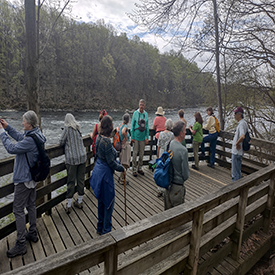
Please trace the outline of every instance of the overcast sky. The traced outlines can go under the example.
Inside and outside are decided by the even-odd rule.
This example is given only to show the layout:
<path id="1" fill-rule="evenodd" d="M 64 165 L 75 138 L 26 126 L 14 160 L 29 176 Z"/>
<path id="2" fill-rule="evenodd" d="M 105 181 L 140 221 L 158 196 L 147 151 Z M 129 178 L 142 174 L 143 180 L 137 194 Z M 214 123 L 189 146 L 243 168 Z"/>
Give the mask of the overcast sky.
<path id="1" fill-rule="evenodd" d="M 116 30 L 118 34 L 123 33 L 121 32 L 127 33 L 128 38 L 132 38 L 134 34 L 137 35 L 143 40 L 153 45 L 158 47 L 161 52 L 166 52 L 170 50 L 171 46 L 165 41 L 161 38 L 157 37 L 153 34 L 149 34 L 140 29 L 128 16 L 126 13 L 132 13 L 135 7 L 134 4 L 139 2 L 136 0 L 78 0 L 77 2 L 72 4 L 73 8 L 72 13 L 75 17 L 77 16 L 76 20 L 80 19 L 85 22 L 95 22 L 100 19 L 104 19 L 106 24 L 111 24 Z"/>

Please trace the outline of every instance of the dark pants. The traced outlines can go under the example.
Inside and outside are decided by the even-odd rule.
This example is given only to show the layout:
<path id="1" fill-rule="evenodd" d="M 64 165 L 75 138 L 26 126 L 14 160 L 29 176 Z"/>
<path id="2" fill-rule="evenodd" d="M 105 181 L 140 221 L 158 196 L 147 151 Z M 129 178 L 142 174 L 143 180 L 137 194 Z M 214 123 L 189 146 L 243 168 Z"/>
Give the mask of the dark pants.
<path id="1" fill-rule="evenodd" d="M 204 143 L 210 142 L 210 164 L 213 165 L 214 165 L 215 161 L 215 152 L 218 135 L 218 133 L 216 132 L 217 133 L 209 134 L 209 135 L 204 137 L 202 142 L 201 145 L 201 152 L 205 154 L 205 148 Z"/>
<path id="2" fill-rule="evenodd" d="M 25 237 L 26 231 L 26 221 L 24 209 L 26 207 L 28 214 L 30 226 L 29 229 L 29 233 L 33 235 L 37 235 L 36 226 L 36 204 L 35 206 L 36 198 L 36 188 L 27 188 L 24 183 L 20 183 L 16 185 L 15 184 L 14 193 L 13 212 L 15 216 L 16 221 L 17 235 L 17 242 L 22 244 L 26 241 Z"/>
<path id="3" fill-rule="evenodd" d="M 74 194 L 75 188 L 75 181 L 77 181 L 77 189 L 78 195 L 82 196 L 84 195 L 85 175 L 86 163 L 82 163 L 84 164 L 74 165 L 72 165 L 66 164 L 67 172 L 67 194 L 66 198 L 72 198 Z"/>

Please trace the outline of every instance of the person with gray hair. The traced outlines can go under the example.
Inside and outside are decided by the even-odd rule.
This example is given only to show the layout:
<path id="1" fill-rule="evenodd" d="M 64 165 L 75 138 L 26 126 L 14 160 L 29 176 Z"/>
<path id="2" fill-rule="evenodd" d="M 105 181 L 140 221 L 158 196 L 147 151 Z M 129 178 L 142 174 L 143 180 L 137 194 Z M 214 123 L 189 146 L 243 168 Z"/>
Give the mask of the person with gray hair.
<path id="1" fill-rule="evenodd" d="M 65 128 L 61 136 L 59 143 L 61 146 L 65 146 L 65 161 L 67 172 L 67 198 L 66 213 L 70 215 L 73 197 L 75 189 L 75 182 L 77 181 L 78 200 L 74 202 L 74 206 L 80 209 L 83 209 L 83 204 L 82 202 L 84 194 L 85 176 L 86 163 L 87 157 L 84 145 L 83 144 L 82 135 L 80 131 L 80 127 L 79 123 L 75 119 L 75 118 L 71 113 L 66 114 L 64 124 Z"/>
<path id="2" fill-rule="evenodd" d="M 176 121 L 173 126 L 174 139 L 170 143 L 169 150 L 173 151 L 173 156 L 171 160 L 171 164 L 169 168 L 170 185 L 168 189 L 165 190 L 164 197 L 164 206 L 165 210 L 176 206 L 184 203 L 186 190 L 185 189 L 184 183 L 189 177 L 188 154 L 188 150 L 180 143 L 185 139 L 186 129 L 186 124 L 182 121 Z"/>
<path id="3" fill-rule="evenodd" d="M 157 158 L 160 158 L 162 155 L 165 150 L 166 152 L 168 148 L 167 148 L 171 141 L 172 140 L 174 139 L 174 135 L 172 131 L 173 125 L 173 123 L 171 119 L 167 119 L 165 123 L 165 127 L 166 129 L 164 131 L 160 132 L 158 141 L 157 146 L 158 146 L 157 151 Z M 165 191 L 165 189 L 160 187 L 158 187 L 158 197 L 161 197 Z"/>
<path id="4" fill-rule="evenodd" d="M 15 216 L 17 232 L 17 237 L 15 246 L 7 251 L 7 255 L 10 259 L 16 256 L 25 254 L 27 251 L 26 240 L 36 243 L 38 240 L 36 224 L 36 183 L 32 178 L 30 168 L 34 166 L 38 159 L 39 153 L 37 146 L 34 140 L 30 135 L 35 135 L 39 141 L 44 146 L 46 139 L 43 135 L 38 127 L 38 117 L 34 111 L 31 110 L 24 113 L 23 118 L 24 134 L 21 133 L 9 125 L 4 119 L 0 119 L 0 136 L 4 146 L 8 153 L 16 155 L 14 165 L 13 179 L 14 185 L 14 191 L 13 212 Z M 27 235 L 26 232 L 26 221 L 24 209 L 25 207 L 28 212 L 29 222 L 30 226 Z M 18 142 L 14 144 L 11 143 L 10 136 Z M 30 166 L 28 164 L 29 161 Z"/>
<path id="5" fill-rule="evenodd" d="M 123 123 L 120 128 L 119 132 L 120 138 L 121 143 L 122 141 L 122 147 L 121 151 L 119 155 L 119 159 L 122 166 L 127 170 L 130 166 L 131 154 L 130 135 L 129 130 L 127 126 L 129 122 L 130 118 L 130 115 L 127 113 L 125 113 L 122 118 L 123 119 Z M 119 179 L 118 178 L 119 183 L 123 184 L 124 182 L 124 172 L 121 172 Z M 130 182 L 126 181 L 127 184 L 130 184 L 128 183 Z"/>

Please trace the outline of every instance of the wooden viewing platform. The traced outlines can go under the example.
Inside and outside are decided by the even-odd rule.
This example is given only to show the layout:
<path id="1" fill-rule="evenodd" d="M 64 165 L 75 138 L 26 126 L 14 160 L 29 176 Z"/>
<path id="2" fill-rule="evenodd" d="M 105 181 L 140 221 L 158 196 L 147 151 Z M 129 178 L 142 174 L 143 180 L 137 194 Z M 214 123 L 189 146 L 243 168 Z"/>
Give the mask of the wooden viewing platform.
<path id="1" fill-rule="evenodd" d="M 268 229 L 273 212 L 275 167 L 274 160 L 275 144 L 257 139 L 252 140 L 252 148 L 244 157 L 242 169 L 245 177 L 233 184 L 231 181 L 229 155 L 230 143 L 225 139 L 232 140 L 232 134 L 221 131 L 218 143 L 216 161 L 219 165 L 214 169 L 207 167 L 205 162 L 200 162 L 200 171 L 190 169 L 190 176 L 186 183 L 186 201 L 183 205 L 164 211 L 163 197 L 157 198 L 157 189 L 153 179 L 153 172 L 147 168 L 145 159 L 145 176 L 132 177 L 131 170 L 126 174 L 130 183 L 127 187 L 127 224 L 125 228 L 124 186 L 116 183 L 116 198 L 113 216 L 113 231 L 103 236 L 96 235 L 97 211 L 97 201 L 91 190 L 86 189 L 84 199 L 84 210 L 74 208 L 70 215 L 65 214 L 65 191 L 53 198 L 50 193 L 66 183 L 66 176 L 54 179 L 53 175 L 65 169 L 63 160 L 51 166 L 51 176 L 38 188 L 37 213 L 42 216 L 36 221 L 40 242 L 27 244 L 28 252 L 24 256 L 11 259 L 6 258 L 6 251 L 14 245 L 16 238 L 15 224 L 12 222 L 0 230 L 0 273 L 15 274 L 160 274 L 178 274 L 183 271 L 187 274 L 245 274 L 270 248 L 272 244 Z M 242 253 L 241 243 L 261 228 L 265 230 L 259 232 L 261 238 L 255 244 L 255 249 L 249 253 Z M 86 182 L 88 187 L 90 172 L 93 167 L 90 149 L 91 139 L 84 138 L 88 158 Z M 10 173 L 13 168 L 13 158 L 0 162 L 0 177 Z M 53 146 L 47 149 L 52 160 L 64 154 L 63 147 Z M 0 207 L 0 219 L 12 213 L 12 202 Z M 0 199 L 13 192 L 13 183 L 0 188 Z M 150 130 L 151 140 L 144 155 L 150 159 L 153 154 L 153 132 Z M 191 167 L 192 156 L 190 153 L 189 159 Z M 187 148 L 191 154 L 193 148 Z M 217 253 L 212 252 L 217 250 L 217 246 L 220 246 Z M 187 145 L 191 142 L 187 137 Z M 116 182 L 118 177 L 116 172 L 115 177 Z"/>
<path id="2" fill-rule="evenodd" d="M 39 237 L 39 242 L 31 245 L 27 242 L 28 253 L 23 256 L 10 259 L 6 258 L 6 253 L 7 249 L 14 246 L 16 238 L 16 231 L 0 241 L 0 274 L 46 257 L 95 238 L 101 238 L 96 234 L 97 214 L 97 200 L 92 191 L 87 189 L 84 198 L 84 206 L 83 211 L 74 207 L 72 212 L 69 216 L 65 213 L 66 201 L 64 201 L 53 208 L 51 216 L 45 215 L 38 219 L 37 226 Z M 156 185 L 153 179 L 153 173 L 150 169 L 144 168 L 145 176 L 133 177 L 129 170 L 127 177 L 131 183 L 127 187 L 127 223 L 131 224 L 159 213 L 163 212 L 164 208 L 163 197 L 158 198 Z M 189 201 L 220 188 L 231 181 L 230 170 L 217 166 L 214 174 L 212 168 L 207 167 L 206 163 L 201 163 L 200 171 L 190 170 L 190 178 L 186 182 L 186 200 Z M 125 223 L 124 198 L 124 185 L 116 183 L 116 191 L 115 206 L 113 214 L 113 230 L 123 227 Z M 115 179 L 118 177 L 116 172 Z M 224 182 L 219 181 L 222 178 Z"/>

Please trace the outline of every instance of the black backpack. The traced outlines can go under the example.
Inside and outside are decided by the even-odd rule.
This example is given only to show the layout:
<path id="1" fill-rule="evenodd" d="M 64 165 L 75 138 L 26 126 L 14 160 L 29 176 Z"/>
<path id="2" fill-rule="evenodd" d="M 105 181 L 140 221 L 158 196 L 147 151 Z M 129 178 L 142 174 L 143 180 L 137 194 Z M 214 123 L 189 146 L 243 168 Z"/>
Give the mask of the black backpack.
<path id="1" fill-rule="evenodd" d="M 248 151 L 250 148 L 250 140 L 251 140 L 248 130 L 245 135 L 245 139 L 243 141 L 243 149 L 244 151 Z"/>
<path id="2" fill-rule="evenodd" d="M 26 136 L 28 136 L 32 137 L 35 142 L 39 152 L 38 159 L 34 166 L 32 167 L 31 168 L 28 159 L 27 154 L 25 153 L 32 177 L 32 179 L 36 182 L 42 181 L 46 179 L 50 171 L 50 160 L 44 149 L 44 144 L 41 144 L 35 134 L 30 134 Z"/>

